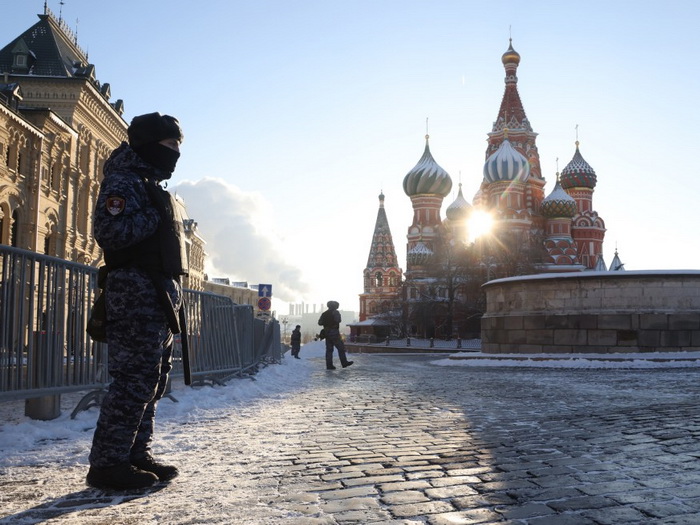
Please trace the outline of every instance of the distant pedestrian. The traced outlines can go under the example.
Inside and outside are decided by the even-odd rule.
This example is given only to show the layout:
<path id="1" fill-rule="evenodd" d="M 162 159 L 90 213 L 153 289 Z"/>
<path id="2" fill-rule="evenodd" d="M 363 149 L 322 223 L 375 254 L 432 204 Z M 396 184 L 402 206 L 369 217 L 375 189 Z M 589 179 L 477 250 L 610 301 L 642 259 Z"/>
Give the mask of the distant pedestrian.
<path id="1" fill-rule="evenodd" d="M 159 481 L 167 481 L 178 475 L 178 468 L 155 460 L 151 452 L 156 406 L 165 391 L 171 366 L 173 334 L 185 328 L 178 318 L 183 301 L 180 277 L 188 272 L 182 220 L 171 194 L 161 186 L 161 182 L 170 178 L 175 168 L 183 135 L 177 120 L 171 116 L 152 113 L 135 117 L 127 130 L 129 143 L 123 142 L 107 159 L 95 210 L 94 231 L 97 242 L 103 250 L 107 273 L 104 291 L 106 299 L 106 337 L 109 357 L 108 370 L 113 380 L 102 402 L 89 458 L 88 485 L 105 489 L 130 489 L 148 487 Z"/>
<path id="2" fill-rule="evenodd" d="M 328 309 L 322 313 L 318 322 L 324 329 L 326 345 L 326 369 L 331 370 L 337 369 L 333 364 L 333 355 L 334 347 L 337 348 L 341 364 L 343 368 L 353 365 L 353 361 L 348 361 L 346 355 L 345 346 L 340 334 L 340 328 L 341 316 L 338 310 L 340 304 L 335 301 L 328 301 L 327 305 Z"/>
<path id="3" fill-rule="evenodd" d="M 300 330 L 301 326 L 297 324 L 295 328 L 292 332 L 291 337 L 291 353 L 294 358 L 300 359 L 299 354 L 301 342 L 301 334 Z"/>

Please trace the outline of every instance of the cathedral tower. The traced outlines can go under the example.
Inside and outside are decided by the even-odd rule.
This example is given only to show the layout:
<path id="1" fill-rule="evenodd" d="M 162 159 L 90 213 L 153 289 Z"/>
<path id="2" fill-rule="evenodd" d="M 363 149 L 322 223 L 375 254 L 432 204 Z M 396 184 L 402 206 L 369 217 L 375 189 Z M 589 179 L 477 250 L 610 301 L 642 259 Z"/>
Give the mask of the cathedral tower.
<path id="1" fill-rule="evenodd" d="M 603 219 L 599 217 L 597 212 L 593 210 L 592 199 L 597 180 L 596 174 L 592 167 L 584 160 L 579 149 L 579 142 L 576 140 L 576 150 L 572 159 L 562 171 L 561 178 L 561 187 L 576 201 L 577 213 L 573 216 L 572 235 L 576 242 L 581 263 L 588 269 L 595 269 L 598 265 L 598 259 L 602 257 L 602 249 L 606 229 Z"/>
<path id="2" fill-rule="evenodd" d="M 539 155 L 536 144 L 537 133 L 534 132 L 526 115 L 517 87 L 517 69 L 520 62 L 520 55 L 513 48 L 511 39 L 508 50 L 502 55 L 502 60 L 505 70 L 505 88 L 498 114 L 488 138 L 486 156 L 487 160 L 498 151 L 504 141 L 509 141 L 511 146 L 526 159 L 529 165 L 529 175 L 526 180 L 518 181 L 524 185 L 513 189 L 522 195 L 522 209 L 531 215 L 536 227 L 542 228 L 544 222 L 539 214 L 540 206 L 544 196 L 544 188 L 545 182 L 542 176 Z M 496 188 L 492 188 L 489 194 L 494 195 Z"/>
<path id="3" fill-rule="evenodd" d="M 369 255 L 366 267 L 363 273 L 364 277 L 364 293 L 360 294 L 360 311 L 359 318 L 360 322 L 375 315 L 388 312 L 398 307 L 402 280 L 402 270 L 399 266 L 389 225 L 384 206 L 385 197 L 382 191 L 379 196 L 379 206 Z"/>
<path id="4" fill-rule="evenodd" d="M 440 235 L 441 223 L 440 211 L 444 197 L 448 195 L 452 187 L 452 181 L 449 175 L 433 158 L 429 146 L 429 135 L 425 135 L 426 145 L 423 155 L 413 169 L 408 172 L 403 181 L 403 187 L 406 194 L 410 197 L 414 211 L 412 224 L 409 228 L 407 236 L 407 264 L 406 275 L 407 279 L 420 278 L 426 276 L 426 267 L 432 263 Z"/>

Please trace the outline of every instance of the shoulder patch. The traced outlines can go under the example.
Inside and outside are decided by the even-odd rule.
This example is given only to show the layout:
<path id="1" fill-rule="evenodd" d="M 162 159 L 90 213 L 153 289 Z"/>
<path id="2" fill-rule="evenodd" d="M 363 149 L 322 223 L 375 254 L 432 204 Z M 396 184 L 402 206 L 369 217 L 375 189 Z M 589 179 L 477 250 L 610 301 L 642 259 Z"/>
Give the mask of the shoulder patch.
<path id="1" fill-rule="evenodd" d="M 125 208 L 125 199 L 121 197 L 115 196 L 109 196 L 106 201 L 106 209 L 113 217 L 123 212 Z"/>

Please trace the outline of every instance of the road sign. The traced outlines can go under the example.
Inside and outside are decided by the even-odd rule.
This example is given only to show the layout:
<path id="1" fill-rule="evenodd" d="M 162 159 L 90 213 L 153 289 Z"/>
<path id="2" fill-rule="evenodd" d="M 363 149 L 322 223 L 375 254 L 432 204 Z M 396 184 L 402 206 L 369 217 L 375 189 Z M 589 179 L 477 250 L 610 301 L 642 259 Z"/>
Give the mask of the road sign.
<path id="1" fill-rule="evenodd" d="M 259 297 L 271 297 L 272 295 L 272 288 L 271 284 L 259 284 L 258 287 L 258 292 Z"/>
<path id="2" fill-rule="evenodd" d="M 269 297 L 261 297 L 258 301 L 258 306 L 259 310 L 264 311 L 269 311 L 271 306 L 271 301 Z"/>

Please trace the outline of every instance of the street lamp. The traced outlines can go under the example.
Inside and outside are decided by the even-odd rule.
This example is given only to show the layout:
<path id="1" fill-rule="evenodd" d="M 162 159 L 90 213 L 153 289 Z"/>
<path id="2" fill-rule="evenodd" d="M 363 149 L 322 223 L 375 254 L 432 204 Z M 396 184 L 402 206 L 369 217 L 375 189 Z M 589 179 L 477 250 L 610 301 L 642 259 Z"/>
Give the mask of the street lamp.
<path id="1" fill-rule="evenodd" d="M 287 340 L 286 335 L 287 329 L 287 325 L 289 321 L 288 318 L 284 317 L 281 320 L 282 325 L 283 323 L 283 340 L 286 344 Z"/>

